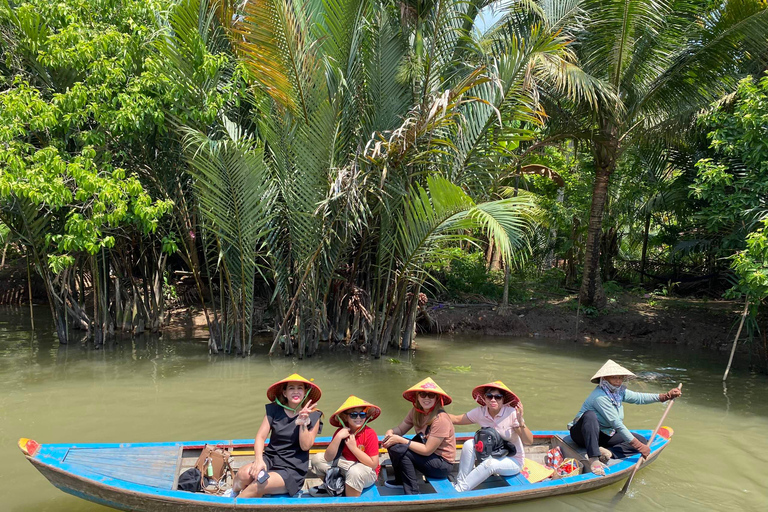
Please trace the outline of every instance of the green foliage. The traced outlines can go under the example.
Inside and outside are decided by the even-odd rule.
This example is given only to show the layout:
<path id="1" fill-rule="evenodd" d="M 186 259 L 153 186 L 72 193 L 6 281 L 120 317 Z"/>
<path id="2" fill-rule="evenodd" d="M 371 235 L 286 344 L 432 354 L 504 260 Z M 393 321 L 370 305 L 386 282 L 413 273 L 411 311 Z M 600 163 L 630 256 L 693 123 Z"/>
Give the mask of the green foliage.
<path id="1" fill-rule="evenodd" d="M 0 23 L 6 31 L 3 58 L 10 68 L 4 76 L 6 89 L 0 97 L 0 207 L 4 221 L 21 235 L 27 245 L 36 245 L 53 271 L 58 272 L 73 263 L 76 253 L 92 255 L 115 246 L 116 238 L 127 229 L 146 234 L 156 232 L 161 218 L 173 208 L 169 200 L 154 200 L 137 174 L 136 151 L 148 134 L 163 129 L 163 114 L 149 79 L 142 72 L 144 45 L 151 34 L 152 12 L 162 4 L 149 2 L 78 2 L 56 3 L 30 1 L 0 10 Z M 44 237 L 29 227 L 45 225 Z M 114 16 L 117 7 L 124 10 L 123 16 Z"/>
<path id="2" fill-rule="evenodd" d="M 698 173 L 691 192 L 695 197 L 704 201 L 700 214 L 711 231 L 726 231 L 741 250 L 734 255 L 732 267 L 739 281 L 729 295 L 734 296 L 745 294 L 756 302 L 768 297 L 768 243 L 766 227 L 768 223 L 768 210 L 764 204 L 768 195 L 768 141 L 765 134 L 768 123 L 768 74 L 759 80 L 748 77 L 741 81 L 737 91 L 732 99 L 714 105 L 712 109 L 699 117 L 699 122 L 709 130 L 708 136 L 716 158 L 701 159 L 696 165 Z"/>
<path id="3" fill-rule="evenodd" d="M 451 248 L 435 252 L 430 262 L 426 264 L 426 268 L 435 279 L 442 284 L 446 298 L 462 301 L 471 300 L 470 296 L 478 295 L 493 300 L 500 300 L 503 290 L 503 272 L 488 270 L 484 255 L 480 252 L 467 252 L 458 248 Z"/>

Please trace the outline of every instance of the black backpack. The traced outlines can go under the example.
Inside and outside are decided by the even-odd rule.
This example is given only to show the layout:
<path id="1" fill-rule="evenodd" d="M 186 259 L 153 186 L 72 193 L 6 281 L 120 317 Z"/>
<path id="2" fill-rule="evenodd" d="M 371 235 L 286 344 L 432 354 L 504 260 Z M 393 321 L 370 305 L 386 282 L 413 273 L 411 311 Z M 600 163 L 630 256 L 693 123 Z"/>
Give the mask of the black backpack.
<path id="1" fill-rule="evenodd" d="M 497 458 L 501 458 L 509 456 L 514 456 L 516 453 L 516 448 L 514 444 L 503 439 L 499 433 L 493 427 L 483 427 L 475 433 L 474 440 L 474 447 L 476 454 L 476 461 L 481 462 L 490 457 Z"/>
<path id="2" fill-rule="evenodd" d="M 334 497 L 343 496 L 345 491 L 345 478 L 341 472 L 341 468 L 337 465 L 342 455 L 342 446 L 339 446 L 337 454 L 332 463 L 331 466 L 326 473 L 324 481 L 324 487 L 327 494 Z"/>

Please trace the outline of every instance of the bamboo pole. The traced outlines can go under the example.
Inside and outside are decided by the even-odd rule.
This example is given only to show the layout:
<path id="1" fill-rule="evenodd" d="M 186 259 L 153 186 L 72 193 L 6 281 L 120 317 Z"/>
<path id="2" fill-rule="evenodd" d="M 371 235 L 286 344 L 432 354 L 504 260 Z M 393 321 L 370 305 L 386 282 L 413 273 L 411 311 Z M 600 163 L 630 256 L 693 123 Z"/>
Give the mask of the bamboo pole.
<path id="1" fill-rule="evenodd" d="M 33 331 L 35 330 L 34 315 L 33 311 L 32 294 L 31 277 L 29 253 L 28 253 L 26 258 L 27 268 L 28 287 L 29 303 L 30 312 L 31 328 Z"/>
<path id="2" fill-rule="evenodd" d="M 725 381 L 726 380 L 730 370 L 739 338 L 748 312 L 749 302 L 749 295 L 745 299 L 745 304 L 744 309 L 733 345 L 730 355 L 728 364 L 726 369 L 722 380 Z"/>

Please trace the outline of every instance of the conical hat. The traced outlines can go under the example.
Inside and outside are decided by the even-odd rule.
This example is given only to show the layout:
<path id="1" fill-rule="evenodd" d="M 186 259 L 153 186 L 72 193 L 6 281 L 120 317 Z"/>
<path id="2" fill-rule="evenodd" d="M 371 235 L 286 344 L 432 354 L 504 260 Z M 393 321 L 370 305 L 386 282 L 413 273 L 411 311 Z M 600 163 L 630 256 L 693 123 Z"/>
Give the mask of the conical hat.
<path id="1" fill-rule="evenodd" d="M 486 388 L 496 388 L 502 391 L 504 398 L 504 404 L 514 407 L 519 403 L 519 399 L 502 381 L 495 381 L 475 387 L 472 392 L 472 397 L 482 406 L 486 405 L 484 395 Z"/>
<path id="2" fill-rule="evenodd" d="M 315 404 L 321 397 L 321 390 L 317 385 L 301 376 L 297 374 L 293 374 L 271 385 L 267 391 L 267 397 L 270 402 L 274 402 L 276 398 L 282 391 L 283 384 L 290 382 L 300 382 L 305 384 L 309 388 L 308 395 L 304 403 L 311 401 Z"/>
<path id="3" fill-rule="evenodd" d="M 381 413 L 381 409 L 377 406 L 355 396 L 349 396 L 345 401 L 333 414 L 330 419 L 330 424 L 336 427 L 341 427 L 342 425 L 339 421 L 338 416 L 345 411 L 356 408 L 365 408 L 367 414 L 366 418 L 368 422 L 375 420 Z"/>
<path id="4" fill-rule="evenodd" d="M 442 405 L 444 406 L 449 404 L 452 402 L 452 398 L 439 387 L 432 379 L 428 377 L 405 391 L 402 396 L 407 400 L 415 404 L 417 403 L 417 398 L 420 391 L 435 393 L 443 397 Z"/>
<path id="5" fill-rule="evenodd" d="M 591 379 L 591 382 L 596 384 L 599 383 L 601 377 L 616 376 L 624 376 L 627 378 L 636 378 L 635 374 L 613 361 L 609 359 L 597 372 Z"/>

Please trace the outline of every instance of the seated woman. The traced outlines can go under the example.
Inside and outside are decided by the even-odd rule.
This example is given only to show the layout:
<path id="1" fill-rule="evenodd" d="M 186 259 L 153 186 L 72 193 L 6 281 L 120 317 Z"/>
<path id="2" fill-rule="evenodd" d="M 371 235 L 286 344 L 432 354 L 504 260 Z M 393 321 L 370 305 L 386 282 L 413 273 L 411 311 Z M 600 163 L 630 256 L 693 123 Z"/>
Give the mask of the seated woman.
<path id="1" fill-rule="evenodd" d="M 443 410 L 444 406 L 450 404 L 452 400 L 431 378 L 427 378 L 405 391 L 402 396 L 414 405 L 400 425 L 387 431 L 382 445 L 388 449 L 394 472 L 394 480 L 386 481 L 385 486 L 393 488 L 402 488 L 407 495 L 420 493 L 415 469 L 420 471 L 429 478 L 446 478 L 452 469 L 456 450 L 454 427 L 447 413 Z M 413 427 L 422 440 L 410 440 L 403 437 Z"/>
<path id="2" fill-rule="evenodd" d="M 308 468 L 310 449 L 313 445 L 316 436 L 322 428 L 321 412 L 314 410 L 322 392 L 318 386 L 297 374 L 294 374 L 268 387 L 267 398 L 272 403 L 266 404 L 266 415 L 259 429 L 254 442 L 255 461 L 238 469 L 233 486 L 233 495 L 243 498 L 258 497 L 268 494 L 284 494 L 295 495 L 302 488 Z M 260 476 L 261 471 L 267 472 L 268 478 L 264 481 L 264 475 Z M 270 440 L 269 446 L 263 446 L 268 436 Z"/>
<path id="3" fill-rule="evenodd" d="M 338 428 L 324 453 L 318 453 L 311 457 L 312 467 L 321 476 L 325 476 L 340 449 L 342 454 L 337 463 L 345 480 L 345 496 L 352 497 L 360 496 L 364 489 L 374 484 L 378 476 L 379 470 L 379 446 L 377 433 L 366 424 L 377 418 L 381 412 L 380 408 L 357 397 L 351 395 L 333 415 L 330 420 L 330 424 Z"/>
<path id="4" fill-rule="evenodd" d="M 633 392 L 625 388 L 624 381 L 636 377 L 633 373 L 609 359 L 590 380 L 598 385 L 587 398 L 571 424 L 568 425 L 573 441 L 586 449 L 589 460 L 589 471 L 601 476 L 605 474 L 602 464 L 612 457 L 623 458 L 640 452 L 645 459 L 649 456 L 650 450 L 644 437 L 638 434 L 634 434 L 623 424 L 624 412 L 622 403 L 644 404 L 667 401 L 681 396 L 681 390 L 676 388 L 662 394 Z"/>
<path id="5" fill-rule="evenodd" d="M 473 388 L 472 396 L 481 405 L 462 415 L 449 415 L 453 423 L 460 425 L 478 424 L 482 427 L 492 428 L 498 432 L 502 439 L 514 445 L 516 453 L 497 458 L 489 456 L 475 468 L 476 453 L 473 439 L 464 442 L 461 454 L 459 473 L 455 487 L 458 492 L 472 490 L 492 475 L 513 476 L 519 473 L 524 465 L 524 443 L 529 444 L 533 442 L 532 432 L 528 429 L 523 418 L 523 406 L 518 397 L 505 385 L 500 380 Z"/>

